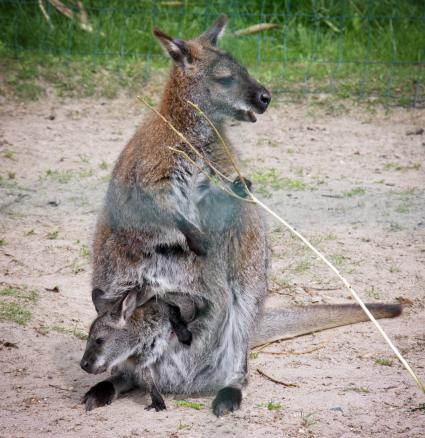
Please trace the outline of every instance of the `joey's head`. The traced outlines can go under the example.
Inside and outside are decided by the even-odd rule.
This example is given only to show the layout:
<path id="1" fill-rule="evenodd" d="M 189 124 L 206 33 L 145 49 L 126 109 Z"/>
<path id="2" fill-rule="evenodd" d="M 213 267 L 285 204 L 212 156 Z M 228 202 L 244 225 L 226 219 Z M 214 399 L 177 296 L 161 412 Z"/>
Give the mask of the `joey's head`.
<path id="1" fill-rule="evenodd" d="M 221 15 L 208 30 L 195 39 L 184 41 L 180 39 L 170 37 L 158 29 L 154 29 L 154 34 L 174 62 L 171 79 L 165 95 L 167 105 L 171 100 L 167 93 L 171 93 L 173 99 L 177 93 L 182 100 L 190 100 L 199 105 L 213 121 L 220 122 L 226 119 L 233 119 L 252 122 L 256 121 L 255 113 L 261 114 L 266 110 L 271 100 L 270 92 L 262 85 L 249 75 L 247 69 L 227 53 L 217 48 L 217 42 L 224 32 L 227 22 L 226 15 Z"/>
<path id="2" fill-rule="evenodd" d="M 108 370 L 132 356 L 136 355 L 140 361 L 148 361 L 158 358 L 167 344 L 167 340 L 171 333 L 171 325 L 163 307 L 154 300 L 140 306 L 139 294 L 136 290 L 132 290 L 121 300 L 101 313 L 94 321 L 91 326 L 84 355 L 80 363 L 81 368 L 89 373 L 99 374 Z"/>

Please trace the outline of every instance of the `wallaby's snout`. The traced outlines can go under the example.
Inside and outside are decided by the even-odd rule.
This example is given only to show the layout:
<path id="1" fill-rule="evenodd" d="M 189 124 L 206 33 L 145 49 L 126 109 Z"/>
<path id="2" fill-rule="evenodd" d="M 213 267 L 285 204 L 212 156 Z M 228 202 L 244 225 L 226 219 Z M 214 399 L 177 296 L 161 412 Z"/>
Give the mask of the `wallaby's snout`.
<path id="1" fill-rule="evenodd" d="M 256 96 L 256 100 L 255 104 L 259 111 L 259 113 L 262 113 L 266 111 L 271 100 L 271 95 L 269 91 L 265 88 L 261 86 L 261 89 L 257 92 Z"/>
<path id="2" fill-rule="evenodd" d="M 249 95 L 249 100 L 247 103 L 252 109 L 252 111 L 248 111 L 248 117 L 249 121 L 254 122 L 257 120 L 253 112 L 254 111 L 259 114 L 264 113 L 267 109 L 271 101 L 271 95 L 269 91 L 262 85 L 258 83 L 255 79 L 250 78 L 252 83 L 251 88 Z"/>

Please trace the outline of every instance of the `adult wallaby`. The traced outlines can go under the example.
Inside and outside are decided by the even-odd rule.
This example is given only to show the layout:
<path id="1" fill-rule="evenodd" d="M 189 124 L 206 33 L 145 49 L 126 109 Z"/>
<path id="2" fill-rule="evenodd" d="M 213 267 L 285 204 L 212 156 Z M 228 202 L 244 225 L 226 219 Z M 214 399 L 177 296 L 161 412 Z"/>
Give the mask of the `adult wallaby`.
<path id="1" fill-rule="evenodd" d="M 265 228 L 256 206 L 236 199 L 213 185 L 199 170 L 199 165 L 207 172 L 213 173 L 158 116 L 152 115 L 142 124 L 119 157 L 109 186 L 104 207 L 98 220 L 94 242 L 93 301 L 98 308 L 121 299 L 130 289 L 137 287 L 159 296 L 172 292 L 177 296 L 199 297 L 208 303 L 208 311 L 201 314 L 191 324 L 190 330 L 194 333 L 192 344 L 188 347 L 178 344 L 166 349 L 161 357 L 149 367 L 160 392 L 185 393 L 218 392 L 213 402 L 213 411 L 217 415 L 238 409 L 241 403 L 241 388 L 246 383 L 248 350 L 261 316 L 266 290 L 267 253 Z M 267 89 L 252 78 L 244 67 L 228 54 L 217 48 L 217 43 L 226 26 L 227 18 L 221 15 L 208 30 L 197 38 L 187 41 L 173 38 L 156 29 L 154 34 L 173 61 L 173 66 L 158 110 L 203 154 L 232 180 L 234 176 L 231 164 L 222 149 L 214 131 L 208 123 L 187 101 L 192 101 L 204 111 L 223 135 L 225 120 L 256 121 L 255 113 L 264 113 L 272 99 Z M 286 309 L 281 309 L 271 316 L 272 326 L 266 323 L 270 336 L 283 335 L 288 325 Z M 353 319 L 352 308 L 336 307 L 330 322 L 338 320 L 338 325 L 364 320 L 361 312 L 356 311 Z M 301 322 L 313 322 L 316 315 L 323 326 L 309 325 L 311 331 L 330 326 L 314 306 Z M 194 165 L 179 154 L 171 153 L 169 146 L 185 151 L 198 165 Z M 240 181 L 236 179 L 228 187 L 237 192 L 240 187 Z M 297 325 L 297 312 L 290 319 L 301 332 L 306 330 Z"/>
<path id="2" fill-rule="evenodd" d="M 152 402 L 146 409 L 153 408 L 157 411 L 166 409 L 165 403 L 154 382 L 149 366 L 157 360 L 170 345 L 180 342 L 186 345 L 190 345 L 192 338 L 192 333 L 188 330 L 186 321 L 182 319 L 180 309 L 159 299 L 153 298 L 146 302 L 145 298 L 137 289 L 133 289 L 122 299 L 102 312 L 93 322 L 90 329 L 85 352 L 79 365 L 88 373 L 97 374 L 112 370 L 112 377 L 100 382 L 91 388 L 82 399 L 87 411 L 111 403 L 116 396 L 135 387 L 140 387 L 150 393 Z M 193 307 L 193 303 L 187 302 L 186 310 L 192 305 L 192 319 L 196 314 L 197 310 Z"/>

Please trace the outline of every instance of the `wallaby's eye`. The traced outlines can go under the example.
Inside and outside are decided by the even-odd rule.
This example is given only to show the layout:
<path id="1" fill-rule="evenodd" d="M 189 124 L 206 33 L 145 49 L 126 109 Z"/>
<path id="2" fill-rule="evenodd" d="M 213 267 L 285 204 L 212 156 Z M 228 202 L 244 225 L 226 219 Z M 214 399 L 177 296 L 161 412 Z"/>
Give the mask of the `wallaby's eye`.
<path id="1" fill-rule="evenodd" d="M 226 76 L 222 77 L 216 78 L 217 82 L 221 85 L 228 87 L 232 85 L 234 81 L 234 77 L 232 76 Z"/>
<path id="2" fill-rule="evenodd" d="M 105 341 L 105 339 L 100 337 L 101 338 L 97 338 L 95 341 L 96 344 L 98 345 L 102 345 Z"/>

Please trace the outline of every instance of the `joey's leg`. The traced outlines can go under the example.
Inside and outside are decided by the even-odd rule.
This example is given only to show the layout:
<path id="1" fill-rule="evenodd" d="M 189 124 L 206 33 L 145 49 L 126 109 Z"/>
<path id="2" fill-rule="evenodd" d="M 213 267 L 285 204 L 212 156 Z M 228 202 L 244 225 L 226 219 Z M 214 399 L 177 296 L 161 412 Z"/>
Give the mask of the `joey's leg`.
<path id="1" fill-rule="evenodd" d="M 158 412 L 159 411 L 166 410 L 166 407 L 165 402 L 162 396 L 154 384 L 150 390 L 150 394 L 152 402 L 150 405 L 146 406 L 145 410 L 149 410 L 154 409 Z"/>
<path id="2" fill-rule="evenodd" d="M 156 412 L 166 409 L 165 401 L 160 393 L 157 388 L 153 379 L 150 369 L 147 368 L 142 371 L 142 378 L 144 383 L 147 387 L 149 391 L 151 397 L 152 403 L 145 408 L 147 410 L 155 409 Z"/>
<path id="3" fill-rule="evenodd" d="M 128 391 L 135 386 L 131 377 L 123 373 L 115 375 L 108 379 L 102 381 L 93 386 L 84 396 L 82 400 L 82 404 L 85 404 L 86 411 L 90 411 L 98 407 L 104 406 L 112 403 L 113 399 L 117 397 L 120 394 Z"/>
<path id="4" fill-rule="evenodd" d="M 186 323 L 183 319 L 179 307 L 171 305 L 169 305 L 170 322 L 177 337 L 180 342 L 186 345 L 190 345 L 192 341 L 192 334 L 188 328 Z"/>

